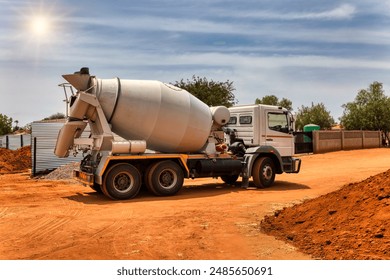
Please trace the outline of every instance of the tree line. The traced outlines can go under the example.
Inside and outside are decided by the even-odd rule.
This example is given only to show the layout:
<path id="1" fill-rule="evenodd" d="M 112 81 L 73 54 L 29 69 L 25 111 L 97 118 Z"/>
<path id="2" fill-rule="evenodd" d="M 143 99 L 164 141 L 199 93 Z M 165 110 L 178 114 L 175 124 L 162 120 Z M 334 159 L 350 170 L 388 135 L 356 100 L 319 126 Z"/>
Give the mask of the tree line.
<path id="1" fill-rule="evenodd" d="M 390 98 L 385 95 L 382 83 L 375 81 L 366 89 L 361 89 L 357 94 L 354 100 L 342 105 L 343 110 L 343 114 L 340 118 L 340 126 L 347 130 L 381 130 L 386 136 L 390 131 Z M 235 89 L 232 81 L 220 82 L 209 81 L 205 78 L 200 78 L 193 75 L 192 79 L 182 80 L 174 84 L 188 91 L 210 106 L 223 105 L 229 107 L 234 105 L 237 101 L 234 93 Z M 335 125 L 335 121 L 330 112 L 323 103 L 316 103 L 312 102 L 310 106 L 302 106 L 298 108 L 296 115 L 296 129 L 301 131 L 306 124 L 314 124 L 319 125 L 321 129 L 330 129 Z M 266 95 L 260 98 L 256 98 L 255 104 L 260 104 L 281 106 L 291 111 L 293 110 L 292 101 L 286 98 L 279 99 L 276 95 Z"/>
<path id="2" fill-rule="evenodd" d="M 387 135 L 390 130 L 390 98 L 385 95 L 382 83 L 374 81 L 367 89 L 361 89 L 357 94 L 354 100 L 341 106 L 344 110 L 340 122 L 341 127 L 347 130 L 380 130 Z M 177 81 L 173 84 L 178 87 L 183 88 L 210 106 L 217 106 L 222 105 L 228 107 L 235 105 L 238 102 L 234 94 L 235 88 L 232 81 L 219 82 L 193 75 L 191 79 Z M 323 103 L 316 103 L 312 102 L 310 106 L 303 106 L 299 107 L 296 113 L 296 129 L 301 131 L 306 124 L 314 124 L 319 125 L 321 129 L 330 129 L 335 123 L 334 119 Z M 276 95 L 266 95 L 260 98 L 256 98 L 254 104 L 260 104 L 280 106 L 292 111 L 293 107 L 291 100 L 284 98 L 279 99 Z M 0 114 L 0 135 L 7 134 L 19 129 L 18 122 L 3 114 Z M 56 113 L 44 119 L 62 118 L 66 117 L 61 113 Z"/>
<path id="3" fill-rule="evenodd" d="M 17 120 L 13 121 L 13 118 L 6 115 L 0 113 L 0 136 L 3 135 L 9 134 L 20 131 L 30 131 L 31 129 L 31 123 L 26 125 L 23 127 L 19 127 L 19 121 Z M 55 113 L 41 120 L 63 119 L 66 118 L 65 114 L 61 113 Z"/>

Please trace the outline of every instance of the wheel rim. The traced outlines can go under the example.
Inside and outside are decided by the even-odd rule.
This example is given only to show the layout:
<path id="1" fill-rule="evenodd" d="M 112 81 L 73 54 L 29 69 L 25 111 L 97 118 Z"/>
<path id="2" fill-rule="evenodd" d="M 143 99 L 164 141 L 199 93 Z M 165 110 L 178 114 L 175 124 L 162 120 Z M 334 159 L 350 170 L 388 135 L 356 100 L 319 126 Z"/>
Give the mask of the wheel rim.
<path id="1" fill-rule="evenodd" d="M 262 174 L 263 178 L 267 181 L 271 180 L 273 175 L 273 170 L 271 166 L 269 165 L 265 165 L 262 170 Z"/>
<path id="2" fill-rule="evenodd" d="M 164 169 L 159 175 L 159 183 L 164 189 L 168 189 L 173 188 L 176 184 L 178 179 L 177 175 L 173 170 L 169 169 Z"/>
<path id="3" fill-rule="evenodd" d="M 134 185 L 134 179 L 132 175 L 128 173 L 120 173 L 114 177 L 113 183 L 115 183 L 113 185 L 116 191 L 121 192 L 119 193 L 124 193 L 131 189 Z"/>

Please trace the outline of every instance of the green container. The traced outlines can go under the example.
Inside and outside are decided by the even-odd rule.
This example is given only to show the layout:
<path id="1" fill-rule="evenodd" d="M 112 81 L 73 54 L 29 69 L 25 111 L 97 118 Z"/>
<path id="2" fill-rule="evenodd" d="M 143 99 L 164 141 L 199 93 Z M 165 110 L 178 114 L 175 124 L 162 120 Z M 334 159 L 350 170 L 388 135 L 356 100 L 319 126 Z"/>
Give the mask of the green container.
<path id="1" fill-rule="evenodd" d="M 312 124 L 308 124 L 303 127 L 303 132 L 309 132 L 313 131 L 320 130 L 320 126 L 318 125 Z M 305 135 L 304 136 L 304 143 L 311 143 L 312 141 L 313 140 L 309 137 Z"/>

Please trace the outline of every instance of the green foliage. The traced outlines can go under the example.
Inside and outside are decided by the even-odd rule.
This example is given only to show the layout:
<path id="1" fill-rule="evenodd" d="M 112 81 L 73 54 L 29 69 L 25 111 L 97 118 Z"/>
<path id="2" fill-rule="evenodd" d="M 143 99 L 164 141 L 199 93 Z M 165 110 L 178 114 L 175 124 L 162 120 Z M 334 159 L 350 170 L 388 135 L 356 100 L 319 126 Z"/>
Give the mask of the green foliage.
<path id="1" fill-rule="evenodd" d="M 278 104 L 278 97 L 277 97 L 274 95 L 267 95 L 261 98 L 262 99 L 257 98 L 256 97 L 255 104 L 259 104 L 270 105 L 277 106 Z"/>
<path id="2" fill-rule="evenodd" d="M 296 129 L 303 130 L 303 127 L 308 124 L 314 124 L 319 125 L 321 129 L 330 129 L 334 123 L 334 120 L 329 111 L 327 111 L 325 105 L 321 103 L 315 105 L 312 103 L 310 107 L 302 105 L 298 110 L 296 118 Z"/>
<path id="3" fill-rule="evenodd" d="M 8 134 L 12 132 L 12 126 L 13 120 L 7 116 L 2 114 L 0 114 L 0 135 L 3 135 Z"/>
<path id="4" fill-rule="evenodd" d="M 182 80 L 178 82 L 177 80 L 174 85 L 178 87 L 186 90 L 199 99 L 205 103 L 210 106 L 218 106 L 222 105 L 228 107 L 233 106 L 236 102 L 235 96 L 233 92 L 235 89 L 232 82 L 228 81 L 224 82 L 216 82 L 212 80 L 208 81 L 207 78 L 201 78 L 194 75 L 191 80 L 187 79 L 187 81 Z"/>
<path id="5" fill-rule="evenodd" d="M 50 116 L 43 119 L 44 120 L 50 120 L 59 119 L 63 119 L 67 117 L 62 113 L 58 113 L 60 112 L 53 114 Z"/>
<path id="6" fill-rule="evenodd" d="M 348 130 L 381 130 L 385 132 L 390 132 L 390 98 L 385 95 L 384 92 L 382 83 L 377 82 L 373 82 L 368 89 L 363 89 L 359 91 L 354 101 L 342 105 L 344 111 L 340 120 L 343 127 Z"/>
<path id="7" fill-rule="evenodd" d="M 291 111 L 293 109 L 292 106 L 292 101 L 286 98 L 282 98 L 280 101 L 275 95 L 267 95 L 260 99 L 256 97 L 255 104 L 263 104 L 267 105 L 280 106 L 285 108 Z"/>
<path id="8" fill-rule="evenodd" d="M 13 119 L 5 115 L 1 114 L 0 115 L 0 135 L 4 135 L 12 132 L 12 127 Z"/>

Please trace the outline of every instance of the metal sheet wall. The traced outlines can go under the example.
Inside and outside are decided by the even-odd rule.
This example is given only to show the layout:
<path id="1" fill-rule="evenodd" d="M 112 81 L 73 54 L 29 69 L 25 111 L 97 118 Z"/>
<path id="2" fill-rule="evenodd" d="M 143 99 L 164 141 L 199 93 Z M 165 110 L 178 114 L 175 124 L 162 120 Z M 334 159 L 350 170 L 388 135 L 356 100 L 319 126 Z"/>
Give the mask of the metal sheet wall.
<path id="1" fill-rule="evenodd" d="M 8 135 L 0 136 L 0 148 L 7 148 L 11 150 L 16 150 L 22 147 L 31 145 L 31 138 L 30 134 L 23 134 L 13 135 L 12 134 Z"/>
<path id="2" fill-rule="evenodd" d="M 32 125 L 31 141 L 32 151 L 32 175 L 50 170 L 56 169 L 60 166 L 67 164 L 71 162 L 79 162 L 82 158 L 82 153 L 77 154 L 77 156 L 70 155 L 69 157 L 65 158 L 58 158 L 54 153 L 54 149 L 56 144 L 58 133 L 65 122 L 33 122 Z M 89 125 L 83 133 L 82 137 L 88 137 L 90 133 Z"/>

